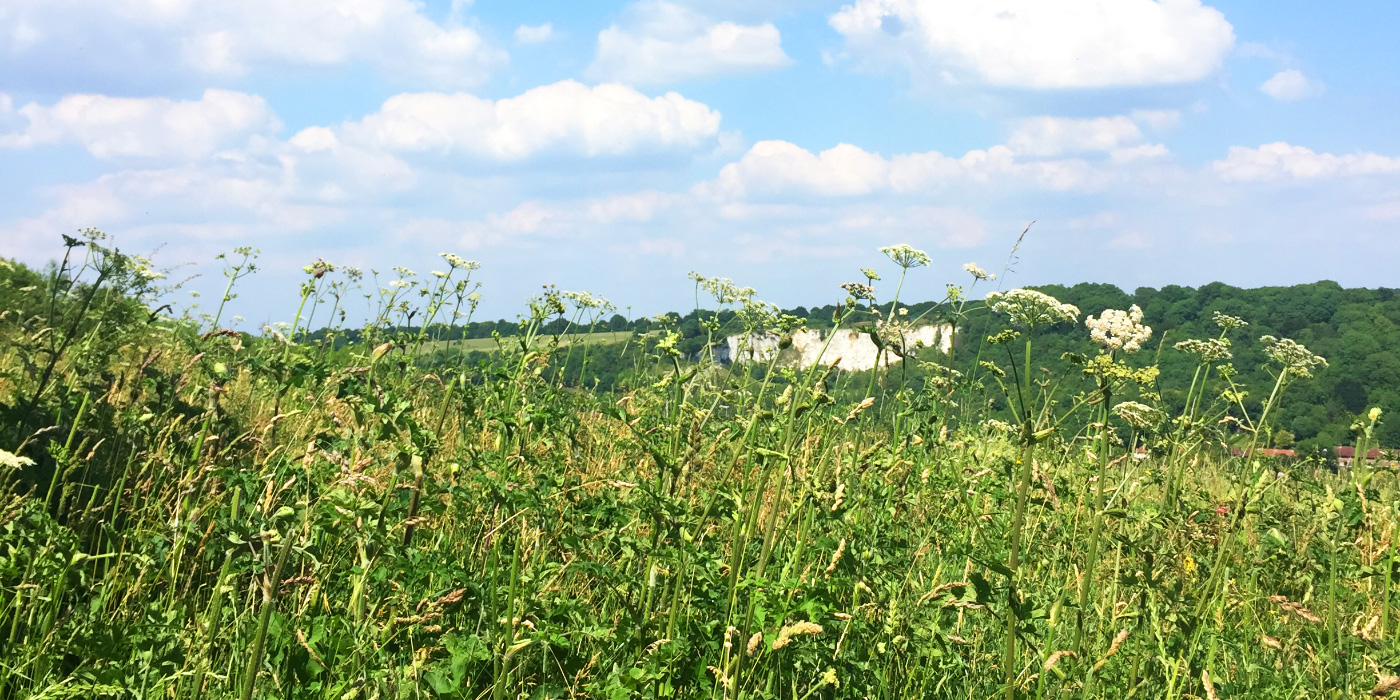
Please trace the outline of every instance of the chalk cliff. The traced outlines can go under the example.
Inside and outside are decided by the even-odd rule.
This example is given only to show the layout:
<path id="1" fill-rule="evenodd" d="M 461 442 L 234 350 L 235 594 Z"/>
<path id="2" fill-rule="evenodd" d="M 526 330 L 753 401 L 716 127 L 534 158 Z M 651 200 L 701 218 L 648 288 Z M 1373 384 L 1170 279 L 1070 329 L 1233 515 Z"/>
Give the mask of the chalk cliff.
<path id="1" fill-rule="evenodd" d="M 725 364 L 737 362 L 768 362 L 779 352 L 779 362 L 805 368 L 817 364 L 827 364 L 840 358 L 838 365 L 841 370 L 854 371 L 870 370 L 876 366 L 878 349 L 867 334 L 851 329 L 825 330 L 801 329 L 793 333 L 791 346 L 779 351 L 779 336 L 772 334 L 733 335 L 726 338 L 714 348 L 715 361 Z M 949 352 L 952 338 L 947 325 L 928 325 L 910 329 L 905 336 L 905 345 L 912 348 L 937 347 L 943 352 Z M 885 367 L 898 363 L 902 358 L 888 351 L 879 358 L 880 366 Z"/>

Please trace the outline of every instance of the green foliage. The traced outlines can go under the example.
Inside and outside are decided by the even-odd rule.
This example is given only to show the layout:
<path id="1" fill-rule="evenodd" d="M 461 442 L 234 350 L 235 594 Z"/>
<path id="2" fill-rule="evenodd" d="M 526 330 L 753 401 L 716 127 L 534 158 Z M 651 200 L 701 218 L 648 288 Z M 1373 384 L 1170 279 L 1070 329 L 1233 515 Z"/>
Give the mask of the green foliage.
<path id="1" fill-rule="evenodd" d="M 382 291 L 366 328 L 305 330 L 340 307 L 350 273 L 318 260 L 292 300 L 293 322 L 255 336 L 207 325 L 154 313 L 145 269 L 112 251 L 106 276 L 65 263 L 42 275 L 9 263 L 0 290 L 12 314 L 0 319 L 0 402 L 9 417 L 0 459 L 0 697 L 359 698 L 648 698 L 1203 697 L 1355 697 L 1400 671 L 1394 621 L 1396 474 L 1383 463 L 1335 473 L 1324 460 L 1232 459 L 1217 446 L 1313 439 L 1296 421 L 1347 366 L 1340 352 L 1313 378 L 1283 372 L 1250 338 L 1286 332 L 1281 309 L 1251 319 L 1228 288 L 1140 290 L 1132 298 L 1102 286 L 1042 290 L 1091 312 L 1141 303 L 1159 339 L 1218 338 L 1212 311 L 1245 316 L 1255 325 L 1230 333 L 1233 369 L 1176 351 L 1110 352 L 1089 343 L 1082 324 L 1021 328 L 1015 334 L 958 290 L 938 305 L 874 304 L 873 296 L 807 312 L 808 324 L 868 329 L 896 349 L 903 317 L 956 321 L 961 338 L 951 357 L 925 350 L 879 372 L 708 362 L 704 350 L 736 324 L 783 335 L 794 323 L 716 280 L 710 286 L 737 307 L 652 319 L 619 344 L 570 343 L 566 336 L 622 326 L 597 299 L 545 289 L 492 352 L 452 350 L 475 264 L 449 256 L 453 272 L 421 284 L 408 270 Z M 1318 350 L 1330 319 L 1362 317 L 1360 294 L 1320 286 L 1318 304 L 1298 304 L 1289 331 Z M 1384 443 L 1388 408 L 1354 423 L 1361 447 Z M 901 274 L 915 269 L 919 251 L 891 248 Z M 1344 390 L 1373 406 L 1373 382 Z"/>

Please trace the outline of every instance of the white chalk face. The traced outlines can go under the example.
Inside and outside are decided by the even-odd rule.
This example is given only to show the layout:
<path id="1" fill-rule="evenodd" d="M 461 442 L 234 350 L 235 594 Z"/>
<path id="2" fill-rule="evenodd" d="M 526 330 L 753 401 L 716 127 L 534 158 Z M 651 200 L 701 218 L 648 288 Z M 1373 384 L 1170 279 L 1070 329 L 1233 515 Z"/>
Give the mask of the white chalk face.
<path id="1" fill-rule="evenodd" d="M 898 355 L 887 350 L 882 353 L 868 335 L 857 330 L 841 329 L 834 332 L 802 328 L 792 334 L 791 359 L 786 361 L 797 367 L 805 368 L 820 364 L 824 365 L 838 360 L 837 368 L 847 371 L 865 371 L 877 366 L 888 367 L 902 360 Z M 780 352 L 778 336 L 771 334 L 729 335 L 715 350 L 714 360 L 724 364 L 739 362 L 767 362 Z M 952 336 L 948 325 L 944 324 L 913 327 L 902 333 L 904 347 L 911 349 L 937 346 L 945 354 L 951 349 Z"/>

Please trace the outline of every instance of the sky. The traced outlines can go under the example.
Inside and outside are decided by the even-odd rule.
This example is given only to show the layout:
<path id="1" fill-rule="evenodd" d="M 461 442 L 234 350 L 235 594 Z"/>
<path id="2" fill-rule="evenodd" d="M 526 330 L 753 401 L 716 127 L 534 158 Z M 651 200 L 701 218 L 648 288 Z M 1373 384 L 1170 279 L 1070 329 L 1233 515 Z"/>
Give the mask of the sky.
<path id="1" fill-rule="evenodd" d="M 1002 286 L 1106 281 L 1128 289 L 1221 282 L 1244 287 L 1335 280 L 1347 286 L 1395 286 L 1400 253 L 1400 60 L 1400 3 L 1191 0 L 646 0 L 635 2 L 454 0 L 4 0 L 0 16 L 0 255 L 39 265 L 59 254 L 63 234 L 96 226 L 125 251 L 149 255 L 184 285 L 178 304 L 206 304 L 224 284 L 215 255 L 241 245 L 258 248 L 262 270 L 241 285 L 233 311 L 251 320 L 286 320 L 295 310 L 302 267 L 319 258 L 392 277 L 395 264 L 429 275 L 447 251 L 479 262 L 483 317 L 511 317 L 545 284 L 602 295 L 633 317 L 694 307 L 689 271 L 731 278 L 784 307 L 833 303 L 864 266 L 895 272 L 878 247 L 902 242 L 929 251 L 934 263 L 909 275 L 903 299 L 940 299 L 948 282 L 967 283 L 964 262 L 1003 272 Z M 1019 233 L 1035 221 L 1013 262 L 1008 256 Z"/>

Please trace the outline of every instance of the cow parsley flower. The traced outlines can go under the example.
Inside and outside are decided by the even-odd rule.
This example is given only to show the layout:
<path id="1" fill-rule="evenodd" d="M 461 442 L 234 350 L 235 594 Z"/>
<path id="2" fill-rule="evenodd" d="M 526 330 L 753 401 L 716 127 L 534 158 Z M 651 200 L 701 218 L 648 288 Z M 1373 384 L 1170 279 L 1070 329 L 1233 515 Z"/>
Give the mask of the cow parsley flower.
<path id="1" fill-rule="evenodd" d="M 28 466 L 32 466 L 36 463 L 32 459 L 22 456 L 14 454 L 8 451 L 0 450 L 0 466 L 9 469 L 21 469 Z"/>
<path id="2" fill-rule="evenodd" d="M 1205 340 L 1190 339 L 1177 342 L 1174 346 L 1176 349 L 1196 356 L 1199 362 L 1203 364 L 1209 364 L 1232 359 L 1233 355 L 1229 349 L 1230 345 L 1228 339 L 1209 339 Z"/>
<path id="3" fill-rule="evenodd" d="M 1226 331 L 1234 330 L 1249 325 L 1247 322 L 1240 318 L 1224 314 L 1217 311 L 1213 315 L 1214 322 L 1221 328 Z"/>
<path id="4" fill-rule="evenodd" d="M 848 293 L 853 298 L 857 300 L 873 300 L 875 291 L 873 287 L 864 283 L 852 282 L 846 282 L 839 286 Z"/>
<path id="5" fill-rule="evenodd" d="M 1130 401 L 1117 404 L 1112 408 L 1114 414 L 1127 423 L 1136 431 L 1144 431 L 1161 423 L 1165 416 L 1161 411 L 1141 403 Z"/>
<path id="6" fill-rule="evenodd" d="M 976 279 L 980 281 L 992 281 L 996 279 L 996 275 L 989 273 L 974 262 L 968 262 L 962 268 Z"/>
<path id="7" fill-rule="evenodd" d="M 1063 322 L 1075 322 L 1080 312 L 1077 306 L 1061 302 L 1053 297 L 1038 291 L 1024 288 L 1019 288 L 1004 292 L 992 292 L 986 296 L 986 302 L 994 312 L 1007 315 L 1015 325 L 1030 328 L 1043 324 L 1055 324 Z"/>
<path id="8" fill-rule="evenodd" d="M 443 258 L 455 269 L 465 269 L 469 271 L 476 270 L 482 266 L 480 262 L 467 260 L 455 254 L 444 252 L 439 255 Z"/>
<path id="9" fill-rule="evenodd" d="M 1152 336 L 1152 328 L 1142 324 L 1143 312 L 1136 304 L 1127 311 L 1107 308 L 1098 319 L 1089 315 L 1084 324 L 1090 329 L 1093 342 L 1111 351 L 1122 350 L 1129 353 L 1135 352 L 1141 348 L 1142 343 Z"/>
<path id="10" fill-rule="evenodd" d="M 906 269 L 928 265 L 931 261 L 930 255 L 906 244 L 882 247 L 878 250 L 885 254 L 894 262 L 901 267 Z"/>
<path id="11" fill-rule="evenodd" d="M 1313 376 L 1313 368 L 1318 367 L 1327 367 L 1328 363 L 1326 359 L 1311 352 L 1305 346 L 1290 339 L 1265 335 L 1259 339 L 1265 346 L 1265 351 L 1273 360 L 1281 365 L 1284 371 L 1297 377 L 1307 378 Z"/>

